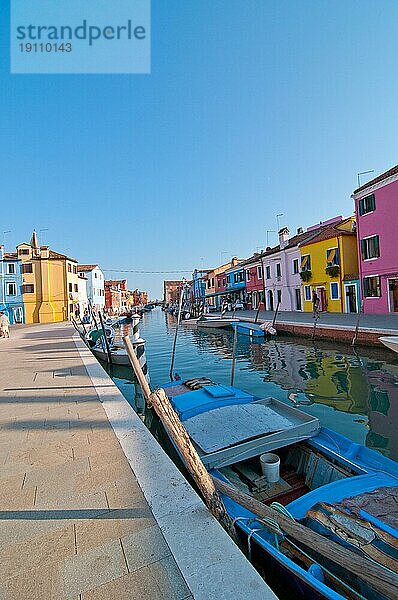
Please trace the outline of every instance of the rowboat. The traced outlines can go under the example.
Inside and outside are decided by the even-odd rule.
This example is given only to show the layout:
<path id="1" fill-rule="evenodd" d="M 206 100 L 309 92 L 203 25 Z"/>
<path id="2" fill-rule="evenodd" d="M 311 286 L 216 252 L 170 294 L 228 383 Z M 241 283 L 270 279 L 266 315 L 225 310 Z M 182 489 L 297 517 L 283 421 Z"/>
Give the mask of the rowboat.
<path id="1" fill-rule="evenodd" d="M 231 317 L 225 318 L 227 317 L 215 316 L 201 316 L 197 321 L 197 327 L 202 328 L 225 328 L 229 327 L 235 323 L 239 323 L 239 319 Z"/>
<path id="2" fill-rule="evenodd" d="M 256 323 L 241 321 L 236 322 L 238 323 L 232 323 L 232 327 L 237 329 L 237 333 L 248 336 L 252 338 L 264 339 L 264 337 L 270 337 L 276 335 L 276 330 L 272 327 L 271 323 L 258 324 Z"/>
<path id="3" fill-rule="evenodd" d="M 214 384 L 206 380 L 173 381 L 164 386 L 165 391 L 210 474 L 249 496 L 284 513 L 313 531 L 341 545 L 342 555 L 347 548 L 378 563 L 396 573 L 398 569 L 398 515 L 395 507 L 398 501 L 398 464 L 391 460 L 321 425 L 317 418 L 273 398 L 261 399 L 234 387 Z M 286 598 L 307 598 L 337 600 L 360 598 L 373 599 L 384 597 L 368 583 L 366 573 L 360 577 L 326 559 L 313 548 L 275 531 L 275 524 L 263 520 L 234 500 L 222 494 L 224 504 L 235 525 L 239 538 L 246 544 L 251 557 L 275 592 Z"/>
<path id="4" fill-rule="evenodd" d="M 127 352 L 124 348 L 120 348 L 110 347 L 110 354 L 111 358 L 110 363 L 118 365 L 126 365 L 131 366 Z M 92 348 L 92 351 L 96 358 L 104 362 L 108 362 L 108 356 L 107 351 L 102 348 L 102 346 L 97 346 Z"/>
<path id="5" fill-rule="evenodd" d="M 384 337 L 379 337 L 379 340 L 387 347 L 395 352 L 398 352 L 398 336 L 382 336 Z"/>

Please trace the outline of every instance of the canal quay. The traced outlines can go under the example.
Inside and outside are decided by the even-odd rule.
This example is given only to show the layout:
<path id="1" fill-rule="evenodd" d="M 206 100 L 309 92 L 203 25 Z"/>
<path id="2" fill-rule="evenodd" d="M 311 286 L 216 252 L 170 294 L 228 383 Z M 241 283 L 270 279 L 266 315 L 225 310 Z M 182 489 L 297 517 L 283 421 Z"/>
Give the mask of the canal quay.
<path id="1" fill-rule="evenodd" d="M 201 500 L 167 456 L 133 409 L 68 323 L 12 327 L 10 339 L 0 339 L 0 545 L 0 598 L 6 600 L 93 600 L 112 599 L 155 600 L 276 598 L 258 573 L 207 510 Z M 153 367 L 169 360 L 168 347 L 155 345 L 150 349 Z M 148 334 L 164 321 L 164 315 L 157 310 L 143 323 Z M 132 389 L 131 376 L 115 378 L 122 389 Z"/>

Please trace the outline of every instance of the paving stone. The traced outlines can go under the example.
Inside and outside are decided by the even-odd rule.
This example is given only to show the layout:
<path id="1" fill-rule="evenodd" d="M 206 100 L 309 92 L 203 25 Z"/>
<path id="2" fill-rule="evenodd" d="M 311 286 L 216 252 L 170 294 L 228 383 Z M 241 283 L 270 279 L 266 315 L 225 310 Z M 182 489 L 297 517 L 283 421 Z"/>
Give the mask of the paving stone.
<path id="1" fill-rule="evenodd" d="M 170 554 L 170 550 L 158 526 L 155 526 L 130 533 L 130 534 L 121 538 L 121 541 L 128 566 L 130 572 L 134 571 L 164 558 Z"/>
<path id="2" fill-rule="evenodd" d="M 121 546 L 120 541 L 116 540 L 102 545 L 98 547 L 66 559 L 64 565 L 64 583 L 67 596 L 79 595 L 100 585 L 121 577 L 128 572 Z"/>

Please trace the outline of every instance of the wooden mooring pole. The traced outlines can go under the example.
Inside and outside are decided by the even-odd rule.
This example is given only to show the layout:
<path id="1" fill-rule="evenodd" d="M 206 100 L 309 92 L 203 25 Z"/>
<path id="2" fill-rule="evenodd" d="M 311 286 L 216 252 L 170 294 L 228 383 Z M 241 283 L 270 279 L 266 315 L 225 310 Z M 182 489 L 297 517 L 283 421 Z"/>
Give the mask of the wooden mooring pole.
<path id="1" fill-rule="evenodd" d="M 360 321 L 361 315 L 363 311 L 363 301 L 361 301 L 361 302 L 358 314 L 357 316 L 356 325 L 354 336 L 352 342 L 352 346 L 355 346 L 357 341 L 358 334 Z"/>
<path id="2" fill-rule="evenodd" d="M 213 477 L 213 481 L 217 490 L 229 497 L 251 512 L 262 518 L 270 518 L 279 525 L 283 532 L 300 543 L 359 577 L 388 598 L 397 598 L 398 580 L 398 575 L 374 561 L 357 554 L 308 528 L 298 522 L 267 506 L 232 486 L 218 479 Z"/>
<path id="3" fill-rule="evenodd" d="M 235 322 L 234 333 L 233 342 L 232 359 L 231 376 L 230 385 L 232 386 L 234 385 L 235 367 L 236 359 L 237 339 L 237 325 Z"/>
<path id="4" fill-rule="evenodd" d="M 180 453 L 186 467 L 199 489 L 210 512 L 220 523 L 233 539 L 236 539 L 236 531 L 232 520 L 227 513 L 214 485 L 212 478 L 208 473 L 190 439 L 177 414 L 174 410 L 164 390 L 160 389 L 152 392 L 139 363 L 130 339 L 125 335 L 123 341 L 138 381 L 148 404 L 152 406 Z"/>
<path id="5" fill-rule="evenodd" d="M 106 335 L 106 331 L 103 319 L 101 312 L 99 312 L 99 317 L 103 334 L 104 341 L 109 363 L 110 364 L 112 363 L 111 354 L 109 343 L 109 341 Z"/>

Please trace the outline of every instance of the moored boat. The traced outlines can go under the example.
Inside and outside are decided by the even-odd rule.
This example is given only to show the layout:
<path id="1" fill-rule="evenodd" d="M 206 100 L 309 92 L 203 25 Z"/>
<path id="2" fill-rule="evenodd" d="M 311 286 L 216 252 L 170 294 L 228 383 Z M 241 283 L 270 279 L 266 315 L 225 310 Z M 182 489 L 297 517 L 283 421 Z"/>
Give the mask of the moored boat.
<path id="1" fill-rule="evenodd" d="M 277 332 L 274 328 L 271 323 L 265 323 L 261 324 L 250 322 L 242 321 L 238 321 L 238 323 L 232 323 L 232 327 L 237 329 L 238 334 L 246 335 L 252 338 L 257 338 L 262 339 L 265 337 L 270 337 L 275 336 Z"/>
<path id="2" fill-rule="evenodd" d="M 263 503 L 279 509 L 310 529 L 340 544 L 343 552 L 347 548 L 377 562 L 394 574 L 398 564 L 398 515 L 395 507 L 398 501 L 398 465 L 393 461 L 331 430 L 320 426 L 318 419 L 272 398 L 260 399 L 233 387 L 216 385 L 208 381 L 169 382 L 164 388 L 208 471 L 215 477 Z M 278 535 L 272 526 L 227 496 L 222 496 L 225 506 L 234 523 L 240 538 L 246 541 L 255 562 L 261 565 L 266 579 L 271 577 L 274 586 L 278 580 L 284 597 L 342 599 L 347 598 L 375 599 L 384 597 L 367 582 L 366 573 L 360 578 L 328 561 L 313 548 L 308 548 L 284 535 Z M 271 477 L 267 460 L 271 452 L 275 464 L 280 464 L 279 475 Z"/>
<path id="3" fill-rule="evenodd" d="M 239 319 L 231 317 L 213 316 L 203 316 L 197 319 L 197 326 L 200 328 L 226 328 L 231 326 L 235 323 L 239 323 Z"/>
<path id="4" fill-rule="evenodd" d="M 131 366 L 131 364 L 127 353 L 125 349 L 121 347 L 116 347 L 112 346 L 110 349 L 110 363 L 117 365 L 124 365 Z M 104 362 L 108 362 L 108 354 L 106 350 L 100 344 L 92 348 L 92 351 L 96 358 Z"/>
<path id="5" fill-rule="evenodd" d="M 393 351 L 398 353 L 398 336 L 382 336 L 384 337 L 379 337 L 379 341 L 385 346 L 392 350 Z"/>

